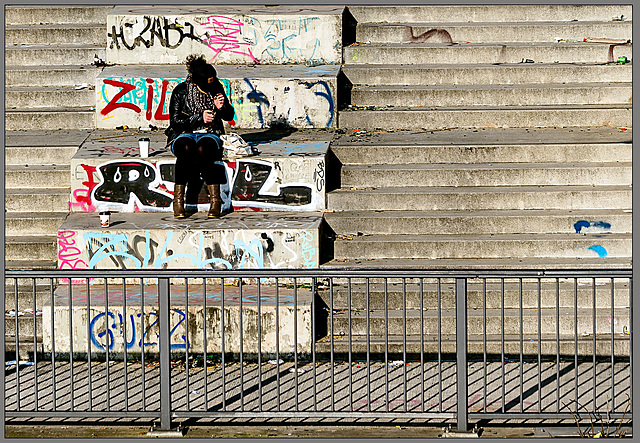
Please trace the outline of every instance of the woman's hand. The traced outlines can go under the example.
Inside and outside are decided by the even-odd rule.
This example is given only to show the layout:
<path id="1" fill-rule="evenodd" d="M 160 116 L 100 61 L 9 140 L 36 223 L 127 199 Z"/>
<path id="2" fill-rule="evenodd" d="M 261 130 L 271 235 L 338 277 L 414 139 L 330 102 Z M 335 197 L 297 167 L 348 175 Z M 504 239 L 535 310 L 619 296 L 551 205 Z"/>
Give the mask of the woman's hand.
<path id="1" fill-rule="evenodd" d="M 221 109 L 223 107 L 224 103 L 224 96 L 222 93 L 218 93 L 214 98 L 214 104 L 217 109 Z"/>
<path id="2" fill-rule="evenodd" d="M 209 110 L 205 110 L 203 113 L 203 117 L 204 123 L 211 123 L 214 119 L 215 114 L 213 111 Z"/>

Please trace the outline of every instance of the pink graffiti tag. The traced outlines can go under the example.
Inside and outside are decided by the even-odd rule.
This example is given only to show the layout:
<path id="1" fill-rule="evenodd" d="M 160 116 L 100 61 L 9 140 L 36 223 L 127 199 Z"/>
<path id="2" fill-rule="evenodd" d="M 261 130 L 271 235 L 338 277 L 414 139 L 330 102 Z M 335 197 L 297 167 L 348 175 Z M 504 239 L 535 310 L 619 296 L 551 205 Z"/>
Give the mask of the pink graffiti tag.
<path id="1" fill-rule="evenodd" d="M 59 248 L 58 256 L 59 264 L 59 268 L 62 269 L 66 266 L 72 269 L 86 269 L 87 267 L 86 262 L 82 258 L 82 252 L 79 248 L 75 246 L 75 238 L 76 232 L 72 231 L 60 231 L 57 236 Z M 79 279 L 71 279 L 71 283 L 75 284 L 83 283 L 87 280 Z M 69 279 L 66 278 L 61 279 L 61 283 L 69 283 Z"/>
<path id="2" fill-rule="evenodd" d="M 80 206 L 84 212 L 91 212 L 95 210 L 95 206 L 92 204 L 90 195 L 93 189 L 98 183 L 94 181 L 94 177 L 93 173 L 97 170 L 95 166 L 80 164 L 87 174 L 88 180 L 83 182 L 82 185 L 86 186 L 86 189 L 82 188 L 74 190 L 73 197 L 76 202 L 70 203 L 74 207 Z"/>
<path id="3" fill-rule="evenodd" d="M 203 23 L 204 28 L 212 30 L 212 35 L 208 38 L 204 38 L 203 42 L 216 53 L 213 58 L 214 60 L 222 51 L 246 56 L 256 63 L 260 63 L 253 55 L 250 48 L 250 43 L 239 40 L 243 23 L 237 20 L 227 17 L 214 15 L 207 17 L 207 21 Z M 242 51 L 246 48 L 246 52 Z"/>

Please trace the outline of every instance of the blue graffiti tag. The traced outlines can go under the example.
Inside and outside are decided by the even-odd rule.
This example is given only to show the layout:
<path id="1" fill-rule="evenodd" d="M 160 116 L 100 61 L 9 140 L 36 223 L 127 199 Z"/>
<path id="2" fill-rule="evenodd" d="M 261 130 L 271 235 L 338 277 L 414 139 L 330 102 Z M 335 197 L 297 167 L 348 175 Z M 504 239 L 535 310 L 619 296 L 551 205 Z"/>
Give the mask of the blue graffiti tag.
<path id="1" fill-rule="evenodd" d="M 261 105 L 265 105 L 267 108 L 271 105 L 269 101 L 264 93 L 257 91 L 248 78 L 244 78 L 245 83 L 252 89 L 247 95 L 247 99 L 251 102 L 257 103 L 256 105 L 258 116 L 259 121 L 262 127 L 264 127 L 264 119 L 262 114 Z"/>
<path id="2" fill-rule="evenodd" d="M 604 229 L 607 230 L 611 229 L 611 224 L 607 222 L 601 221 L 594 221 L 592 222 L 584 220 L 580 220 L 574 224 L 574 228 L 577 233 L 581 233 L 582 229 L 587 229 L 591 227 Z"/>
<path id="3" fill-rule="evenodd" d="M 603 258 L 607 256 L 608 255 L 607 251 L 603 246 L 599 245 L 595 245 L 588 248 L 588 249 L 593 251 L 597 253 L 599 257 Z"/>
<path id="4" fill-rule="evenodd" d="M 313 91 L 316 96 L 322 97 L 326 99 L 329 105 L 329 113 L 330 117 L 325 126 L 326 128 L 330 127 L 333 121 L 334 117 L 334 113 L 335 107 L 334 102 L 328 83 L 324 81 L 319 81 L 317 82 L 299 82 L 309 89 L 316 85 L 320 85 L 323 86 L 326 92 L 319 91 Z M 307 114 L 307 121 L 310 125 L 311 122 Z"/>

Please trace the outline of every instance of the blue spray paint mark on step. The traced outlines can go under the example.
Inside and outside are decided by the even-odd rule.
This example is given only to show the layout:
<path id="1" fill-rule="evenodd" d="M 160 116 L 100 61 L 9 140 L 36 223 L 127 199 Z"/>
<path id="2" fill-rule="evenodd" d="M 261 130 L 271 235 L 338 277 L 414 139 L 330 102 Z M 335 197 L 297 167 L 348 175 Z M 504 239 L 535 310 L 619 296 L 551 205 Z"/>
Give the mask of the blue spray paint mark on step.
<path id="1" fill-rule="evenodd" d="M 608 254 L 606 249 L 600 245 L 595 245 L 588 248 L 588 249 L 593 251 L 597 253 L 599 257 L 603 258 L 604 257 L 608 256 L 606 255 Z"/>
<path id="2" fill-rule="evenodd" d="M 604 229 L 607 230 L 611 229 L 611 224 L 607 222 L 601 221 L 596 221 L 592 222 L 581 220 L 574 224 L 574 228 L 577 233 L 581 233 L 582 229 L 586 229 L 591 227 Z"/>

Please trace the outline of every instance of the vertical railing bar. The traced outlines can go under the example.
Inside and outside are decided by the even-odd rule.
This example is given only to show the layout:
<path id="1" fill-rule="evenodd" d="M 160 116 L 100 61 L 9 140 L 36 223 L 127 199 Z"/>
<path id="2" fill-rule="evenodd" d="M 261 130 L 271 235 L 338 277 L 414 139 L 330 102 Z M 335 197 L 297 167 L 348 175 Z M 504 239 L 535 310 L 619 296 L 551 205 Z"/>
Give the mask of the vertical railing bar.
<path id="1" fill-rule="evenodd" d="M 370 279 L 368 276 L 366 279 L 366 345 L 367 353 L 366 357 L 367 361 L 366 368 L 367 366 L 367 411 L 370 412 L 371 410 L 371 381 L 370 358 Z"/>
<path id="2" fill-rule="evenodd" d="M 171 381 L 170 372 L 171 370 L 170 355 L 170 285 L 169 278 L 158 278 L 158 296 L 159 310 L 158 314 L 159 336 L 160 370 L 160 410 L 161 418 L 160 428 L 163 430 L 169 430 L 171 426 Z"/>
<path id="3" fill-rule="evenodd" d="M 299 393 L 298 370 L 298 346 L 297 323 L 298 299 L 298 295 L 297 278 L 294 277 L 294 342 L 294 366 L 295 370 L 294 374 L 295 386 L 295 407 L 296 413 L 299 409 Z"/>
<path id="4" fill-rule="evenodd" d="M 560 411 L 560 319 L 559 315 L 560 303 L 560 285 L 559 278 L 555 278 L 556 284 L 556 352 L 557 350 L 556 359 L 556 412 L 559 413 Z"/>
<path id="5" fill-rule="evenodd" d="M 109 338 L 109 317 L 108 284 L 108 278 L 105 277 L 104 281 L 105 291 L 105 327 L 106 349 L 105 359 L 106 363 L 106 389 L 107 411 L 110 411 L 110 370 L 109 363 L 110 365 L 109 356 L 110 356 L 109 349 L 111 345 Z"/>
<path id="6" fill-rule="evenodd" d="M 34 341 L 34 351 L 33 355 L 34 361 L 34 396 L 35 410 L 38 410 L 38 391 L 37 365 L 38 361 L 37 356 L 37 321 L 36 323 L 37 315 L 37 310 L 36 287 L 36 279 L 34 278 L 32 279 L 33 301 L 33 319 Z M 17 299 L 18 294 L 16 294 Z"/>
<path id="7" fill-rule="evenodd" d="M 611 292 L 611 312 L 610 316 L 612 320 L 611 323 L 611 411 L 615 411 L 615 373 L 614 369 L 615 359 L 614 336 L 615 329 L 614 328 L 615 324 L 613 320 L 614 318 L 614 307 L 615 303 L 614 299 L 615 295 L 615 282 L 614 278 L 610 278 Z"/>
<path id="8" fill-rule="evenodd" d="M 222 379 L 222 409 L 226 412 L 226 370 L 225 329 L 225 299 L 224 276 L 221 280 L 221 357 Z M 205 288 L 205 294 L 206 292 L 206 279 L 203 279 L 203 284 Z M 208 411 L 208 405 L 207 408 Z"/>
<path id="9" fill-rule="evenodd" d="M 146 376 L 145 353 L 145 320 L 146 316 L 145 311 L 144 295 L 145 289 L 144 279 L 142 276 L 140 279 L 140 293 L 141 291 L 140 310 L 141 315 L 140 318 L 141 333 L 140 346 L 141 350 L 142 378 L 142 407 L 143 411 L 146 411 Z"/>
<path id="10" fill-rule="evenodd" d="M 334 325 L 333 312 L 334 308 L 333 297 L 333 278 L 330 281 L 330 295 L 329 293 L 330 301 L 329 311 L 330 319 L 330 357 L 331 369 L 330 373 L 331 377 L 331 411 L 334 412 L 335 410 L 335 377 L 334 354 Z"/>
<path id="11" fill-rule="evenodd" d="M 86 278 L 87 319 L 87 346 L 88 350 L 87 354 L 88 364 L 88 393 L 89 411 L 93 411 L 92 402 L 93 397 L 92 382 L 92 366 L 91 355 L 92 345 L 90 337 L 91 337 L 91 327 L 90 323 L 91 317 L 91 296 L 90 291 L 89 278 Z"/>
<path id="12" fill-rule="evenodd" d="M 442 311 L 441 307 L 442 302 L 441 291 L 441 279 L 442 278 L 438 277 L 437 282 L 437 326 L 438 354 L 438 411 L 442 413 L 442 405 L 443 401 L 442 394 L 442 321 Z"/>
<path id="13" fill-rule="evenodd" d="M 502 400 L 501 407 L 502 413 L 505 413 L 506 398 L 505 387 L 505 332 L 505 282 L 504 278 L 501 278 L 501 366 L 502 388 Z"/>
<path id="14" fill-rule="evenodd" d="M 262 310 L 261 301 L 261 280 L 258 276 L 257 281 L 257 297 L 258 319 L 257 329 L 258 341 L 258 356 L 257 354 L 258 366 L 257 368 L 258 372 L 258 411 L 261 412 L 263 411 L 262 402 L 262 343 L 261 334 L 262 336 L 261 323 Z"/>
<path id="15" fill-rule="evenodd" d="M 457 427 L 458 431 L 466 432 L 468 429 L 468 378 L 467 355 L 467 278 L 456 278 L 456 351 L 457 359 L 456 364 L 457 386 Z"/>
<path id="16" fill-rule="evenodd" d="M 203 283 L 203 365 L 204 387 L 205 392 L 204 395 L 204 410 L 207 411 L 208 409 L 208 388 L 207 384 L 208 374 L 208 365 L 207 352 L 208 348 L 207 331 L 207 294 L 205 288 Z M 203 277 L 203 282 L 204 283 L 207 279 Z"/>
<path id="17" fill-rule="evenodd" d="M 127 304 L 126 300 L 127 296 L 126 287 L 126 279 L 124 276 L 122 280 L 123 288 L 123 319 L 124 327 L 123 325 L 124 345 L 124 377 L 125 407 L 125 411 L 129 411 L 129 401 L 128 378 L 128 365 L 127 356 L 128 350 L 127 327 Z"/>
<path id="18" fill-rule="evenodd" d="M 186 406 L 188 411 L 190 411 L 190 384 L 189 343 L 189 329 L 188 325 L 189 317 L 189 305 L 188 301 L 189 297 L 189 281 L 187 277 L 184 278 L 185 286 L 185 366 L 186 398 Z M 206 366 L 206 356 L 204 365 Z"/>
<path id="19" fill-rule="evenodd" d="M 352 306 L 351 298 L 352 294 L 351 279 L 349 276 L 348 281 L 347 303 L 348 307 L 348 353 L 349 375 L 349 410 L 353 412 L 353 389 L 352 366 L 352 318 L 351 314 Z"/>
<path id="20" fill-rule="evenodd" d="M 280 402 L 281 404 L 280 389 L 280 363 L 279 340 L 280 332 L 279 309 L 279 290 L 278 279 L 276 276 L 276 311 L 275 315 L 276 319 L 275 321 L 276 327 L 276 341 L 275 345 L 276 349 L 276 374 L 277 406 L 277 411 L 280 412 L 281 410 Z M 312 330 L 314 325 L 312 320 Z M 313 308 L 312 310 L 312 317 L 313 315 Z M 315 383 L 314 388 L 315 390 Z M 313 338 L 313 332 L 312 335 Z"/>
<path id="21" fill-rule="evenodd" d="M 407 347 L 407 323 L 406 288 L 406 279 L 404 278 L 402 279 L 403 285 L 403 370 L 404 392 L 404 406 L 403 408 L 404 412 L 407 412 L 407 404 L 408 400 L 407 395 L 407 364 L 408 366 L 406 349 Z"/>
<path id="22" fill-rule="evenodd" d="M 241 411 L 244 411 L 244 372 L 243 365 L 244 361 L 243 350 L 243 281 L 242 277 L 239 277 L 239 286 L 240 304 L 239 302 L 240 310 L 239 314 L 240 318 L 240 356 L 239 354 L 240 362 L 240 389 Z"/>
<path id="23" fill-rule="evenodd" d="M 74 412 L 74 382 L 73 378 L 74 374 L 73 356 L 74 352 L 73 341 L 73 313 L 72 290 L 72 279 L 70 278 L 68 279 L 69 287 L 69 348 L 70 372 L 70 401 L 71 411 Z"/>
<path id="24" fill-rule="evenodd" d="M 20 404 L 20 394 L 21 390 L 20 385 L 20 376 L 19 371 L 20 367 L 19 348 L 19 325 L 18 321 L 19 315 L 19 289 L 18 278 L 14 278 L 14 312 L 15 334 L 15 342 L 16 380 L 16 387 L 17 407 L 17 411 L 21 411 Z M 52 330 L 54 326 L 52 322 Z"/>
<path id="25" fill-rule="evenodd" d="M 421 276 L 419 281 L 420 287 L 419 286 L 420 295 L 420 356 L 421 378 L 421 411 L 424 412 L 425 410 L 425 371 L 424 348 L 424 334 L 425 336 L 424 327 L 424 280 Z"/>
<path id="26" fill-rule="evenodd" d="M 486 413 L 487 411 L 487 312 L 487 302 L 486 281 L 486 277 L 483 280 L 483 392 L 484 396 L 483 407 L 483 412 Z"/>
<path id="27" fill-rule="evenodd" d="M 524 334 L 523 320 L 523 278 L 519 278 L 519 306 L 520 328 L 520 364 L 519 371 L 520 383 L 519 387 L 520 391 L 520 412 L 524 412 L 524 398 L 523 387 L 524 383 L 523 378 L 523 367 L 524 363 L 523 358 Z"/>
<path id="28" fill-rule="evenodd" d="M 311 302 L 311 340 L 312 361 L 313 393 L 313 408 L 314 412 L 317 412 L 317 387 L 316 383 L 317 379 L 316 360 L 316 337 L 315 322 L 316 318 L 315 311 L 317 305 L 316 300 L 317 290 L 317 278 L 313 277 L 312 281 Z M 278 380 L 278 411 L 280 411 L 279 382 L 279 377 Z M 279 361 L 279 355 L 276 360 Z"/>
<path id="29" fill-rule="evenodd" d="M 57 399 L 56 395 L 57 391 L 56 387 L 55 364 L 55 320 L 54 315 L 55 311 L 54 284 L 54 280 L 52 277 L 50 280 L 51 308 L 51 332 L 52 336 L 51 341 L 52 353 L 51 351 L 52 374 L 52 393 L 53 411 L 56 412 L 57 408 Z"/>
<path id="30" fill-rule="evenodd" d="M 597 388 L 596 378 L 597 374 L 596 369 L 596 321 L 596 278 L 592 278 L 593 288 L 593 311 L 592 315 L 593 327 L 593 361 L 592 359 L 593 367 L 593 411 L 595 414 L 597 410 L 596 393 L 596 386 Z M 612 324 L 613 322 L 613 316 L 612 318 Z"/>
<path id="31" fill-rule="evenodd" d="M 578 370 L 578 290 L 577 292 L 578 284 L 577 279 L 578 278 L 574 277 L 574 353 L 575 371 L 574 369 L 575 377 L 575 393 L 576 411 L 579 407 L 579 393 Z"/>
<path id="32" fill-rule="evenodd" d="M 384 282 L 384 302 L 385 306 L 384 310 L 385 316 L 385 401 L 385 411 L 388 412 L 389 410 L 389 372 L 388 374 L 389 367 L 388 348 L 389 350 L 388 335 L 388 320 L 389 322 L 388 313 L 388 278 L 385 277 Z"/>
<path id="33" fill-rule="evenodd" d="M 541 328 L 542 328 L 541 323 L 542 312 L 541 299 L 541 278 L 538 278 L 538 410 L 543 411 L 542 402 L 542 393 L 541 395 L 542 387 L 542 383 L 541 379 L 542 377 L 541 354 L 541 343 L 542 339 Z"/>

